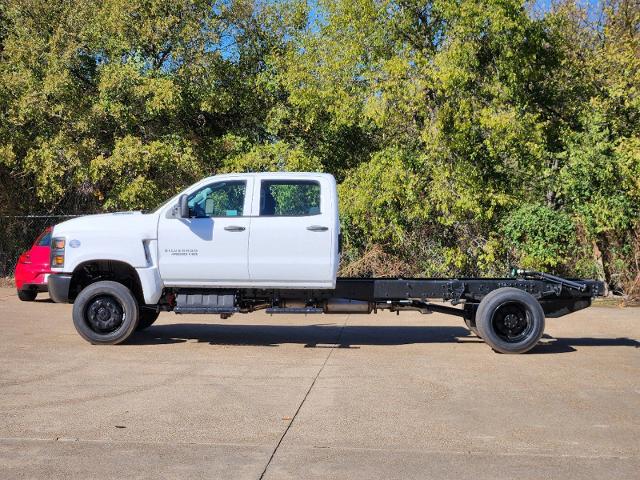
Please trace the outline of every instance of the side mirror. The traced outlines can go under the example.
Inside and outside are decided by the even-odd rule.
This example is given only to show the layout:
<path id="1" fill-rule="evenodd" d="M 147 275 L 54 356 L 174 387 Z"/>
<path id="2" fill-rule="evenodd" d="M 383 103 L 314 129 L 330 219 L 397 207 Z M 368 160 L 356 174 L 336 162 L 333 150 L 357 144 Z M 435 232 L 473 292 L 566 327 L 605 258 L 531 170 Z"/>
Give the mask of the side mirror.
<path id="1" fill-rule="evenodd" d="M 182 218 L 188 218 L 190 217 L 188 204 L 188 198 L 186 194 L 184 194 L 179 197 L 178 209 L 179 217 Z"/>

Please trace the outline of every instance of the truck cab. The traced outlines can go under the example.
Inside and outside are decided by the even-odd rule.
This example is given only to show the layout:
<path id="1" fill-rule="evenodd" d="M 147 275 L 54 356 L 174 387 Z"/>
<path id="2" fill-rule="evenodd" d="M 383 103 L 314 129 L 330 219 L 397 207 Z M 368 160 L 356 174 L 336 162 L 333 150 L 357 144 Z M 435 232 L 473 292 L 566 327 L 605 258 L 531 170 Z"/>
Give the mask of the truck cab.
<path id="1" fill-rule="evenodd" d="M 251 287 L 272 288 L 334 289 L 339 260 L 338 245 L 339 228 L 336 183 L 332 175 L 320 173 L 244 173 L 208 177 L 189 187 L 151 213 L 125 212 L 81 217 L 56 225 L 53 231 L 52 269 L 54 273 L 51 294 L 55 301 L 72 301 L 91 273 L 109 268 L 139 279 L 139 284 L 134 286 L 146 304 L 157 304 L 164 289 L 172 287 L 193 288 L 247 288 Z"/>
<path id="2" fill-rule="evenodd" d="M 339 230 L 335 180 L 328 174 L 312 174 L 262 173 L 211 177 L 185 191 L 188 211 L 182 214 L 171 203 L 162 209 L 158 218 L 157 249 L 160 275 L 165 286 L 200 287 L 267 287 L 334 288 L 338 263 L 338 236 Z"/>

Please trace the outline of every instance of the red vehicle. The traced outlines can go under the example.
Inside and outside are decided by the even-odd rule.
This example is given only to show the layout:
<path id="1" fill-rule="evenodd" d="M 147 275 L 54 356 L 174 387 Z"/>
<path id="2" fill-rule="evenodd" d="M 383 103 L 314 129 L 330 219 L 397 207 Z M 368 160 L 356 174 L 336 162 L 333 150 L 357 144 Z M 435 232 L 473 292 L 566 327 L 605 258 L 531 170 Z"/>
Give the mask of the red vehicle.
<path id="1" fill-rule="evenodd" d="M 34 301 L 38 292 L 47 292 L 47 279 L 50 272 L 50 248 L 52 227 L 47 227 L 36 240 L 30 250 L 24 253 L 19 257 L 15 272 L 15 280 L 18 296 L 23 301 Z"/>

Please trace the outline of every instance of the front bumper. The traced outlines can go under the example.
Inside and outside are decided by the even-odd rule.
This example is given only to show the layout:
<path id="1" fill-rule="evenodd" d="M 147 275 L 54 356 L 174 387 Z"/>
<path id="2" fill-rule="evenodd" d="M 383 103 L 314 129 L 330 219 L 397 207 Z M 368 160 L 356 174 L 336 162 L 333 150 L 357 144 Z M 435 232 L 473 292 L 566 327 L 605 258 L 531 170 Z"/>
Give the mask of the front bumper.
<path id="1" fill-rule="evenodd" d="M 50 298 L 57 303 L 67 303 L 70 301 L 69 296 L 70 285 L 72 276 L 69 274 L 50 274 L 48 278 L 48 289 Z"/>

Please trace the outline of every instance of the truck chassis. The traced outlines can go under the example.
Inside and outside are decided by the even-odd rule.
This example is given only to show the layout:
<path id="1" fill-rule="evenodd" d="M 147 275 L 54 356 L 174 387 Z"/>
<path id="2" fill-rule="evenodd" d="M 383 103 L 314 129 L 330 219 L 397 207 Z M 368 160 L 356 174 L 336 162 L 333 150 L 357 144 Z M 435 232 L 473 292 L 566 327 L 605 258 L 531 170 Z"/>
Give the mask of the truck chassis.
<path id="1" fill-rule="evenodd" d="M 372 314 L 379 310 L 400 311 L 437 312 L 462 317 L 467 327 L 497 351 L 503 353 L 523 353 L 534 347 L 543 334 L 545 317 L 559 317 L 590 306 L 593 297 L 602 295 L 604 284 L 591 280 L 570 280 L 543 273 L 519 270 L 510 278 L 403 279 L 371 278 L 337 278 L 336 289 L 271 289 L 249 288 L 238 289 L 166 288 L 159 305 L 135 305 L 135 298 L 118 298 L 129 290 L 124 281 L 115 282 L 103 277 L 80 292 L 74 303 L 74 322 L 80 334 L 91 343 L 122 343 L 135 331 L 149 327 L 157 318 L 160 311 L 173 311 L 178 314 L 218 314 L 225 319 L 236 313 L 247 313 L 263 309 L 270 314 Z M 455 306 L 444 305 L 437 300 L 448 302 Z M 127 308 L 127 301 L 134 306 Z"/>
<path id="2" fill-rule="evenodd" d="M 49 290 L 53 300 L 73 302 L 73 320 L 78 333 L 92 344 L 115 344 L 124 342 L 137 330 L 145 329 L 153 324 L 161 311 L 173 311 L 178 314 L 220 314 L 224 319 L 234 314 L 264 310 L 270 314 L 372 314 L 379 310 L 400 311 L 437 312 L 462 317 L 468 329 L 480 337 L 496 351 L 503 353 L 524 353 L 536 345 L 544 332 L 545 317 L 555 318 L 589 307 L 593 297 L 604 295 L 604 283 L 592 280 L 571 280 L 544 273 L 514 269 L 510 278 L 420 278 L 416 279 L 390 278 L 337 278 L 335 289 L 255 288 L 196 288 L 168 287 L 164 289 L 159 302 L 153 305 L 145 304 L 135 274 L 130 270 L 114 268 L 115 263 L 108 263 L 104 268 L 89 268 L 76 278 L 66 274 L 52 275 L 49 279 Z M 453 306 L 442 305 L 449 301 Z"/>

